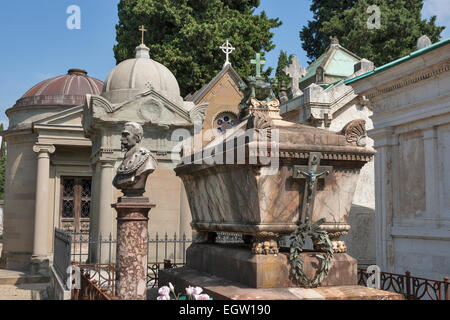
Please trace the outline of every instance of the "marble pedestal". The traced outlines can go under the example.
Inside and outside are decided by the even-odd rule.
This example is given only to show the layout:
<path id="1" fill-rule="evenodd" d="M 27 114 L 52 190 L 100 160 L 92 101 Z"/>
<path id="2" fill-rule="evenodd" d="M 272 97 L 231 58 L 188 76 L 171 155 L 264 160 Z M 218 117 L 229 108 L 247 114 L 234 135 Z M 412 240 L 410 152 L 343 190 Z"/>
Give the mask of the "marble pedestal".
<path id="1" fill-rule="evenodd" d="M 194 244 L 187 251 L 187 266 L 195 270 L 220 277 L 228 280 L 241 283 L 252 288 L 282 288 L 297 287 L 295 280 L 291 276 L 291 267 L 289 261 L 288 254 L 282 252 L 277 255 L 257 255 L 252 253 L 249 248 L 244 245 Z M 334 286 L 357 285 L 357 261 L 346 253 L 335 253 L 328 276 L 321 285 L 322 287 L 329 286 Z M 313 278 L 320 266 L 320 261 L 314 252 L 304 252 L 302 255 L 304 272 L 309 278 Z"/>
<path id="2" fill-rule="evenodd" d="M 156 206 L 149 203 L 149 199 L 144 197 L 121 197 L 117 203 L 111 206 L 117 210 L 117 242 L 116 265 L 116 296 L 122 300 L 146 300 L 147 269 L 148 225 L 148 212 Z"/>

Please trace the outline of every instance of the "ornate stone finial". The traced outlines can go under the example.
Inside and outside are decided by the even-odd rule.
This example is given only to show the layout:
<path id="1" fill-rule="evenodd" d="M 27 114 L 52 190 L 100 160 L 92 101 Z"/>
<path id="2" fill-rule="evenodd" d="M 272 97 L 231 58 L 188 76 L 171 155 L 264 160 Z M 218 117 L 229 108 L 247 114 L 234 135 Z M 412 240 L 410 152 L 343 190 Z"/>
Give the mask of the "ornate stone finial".
<path id="1" fill-rule="evenodd" d="M 232 52 L 236 50 L 236 47 L 235 49 L 227 39 L 226 41 L 220 48 L 226 55 L 226 61 L 223 67 L 224 69 L 227 65 L 231 65 L 231 63 L 229 61 L 229 56 Z"/>
<path id="2" fill-rule="evenodd" d="M 306 74 L 306 70 L 302 67 L 300 66 L 298 58 L 294 55 L 289 66 L 286 66 L 283 70 L 287 76 L 288 75 L 291 79 L 291 86 L 292 94 L 294 98 L 304 93 L 299 89 L 299 79 L 305 76 Z"/>
<path id="3" fill-rule="evenodd" d="M 430 39 L 427 35 L 423 35 L 418 39 L 417 44 L 417 50 L 419 50 L 427 47 L 432 45 L 432 43 Z"/>
<path id="4" fill-rule="evenodd" d="M 256 53 L 255 58 L 250 61 L 250 63 L 256 65 L 256 78 L 260 78 L 261 76 L 262 66 L 264 66 L 266 62 L 266 61 L 261 59 L 261 55 L 260 53 Z"/>
<path id="5" fill-rule="evenodd" d="M 136 58 L 141 58 L 150 59 L 150 52 L 149 54 L 150 49 L 146 46 L 143 44 L 142 44 L 137 47 L 136 48 Z"/>
<path id="6" fill-rule="evenodd" d="M 113 185 L 124 193 L 125 197 L 140 197 L 144 194 L 146 182 L 149 175 L 154 172 L 158 164 L 156 159 L 152 153 L 146 149 L 141 147 L 141 143 L 143 138 L 143 130 L 142 126 L 134 122 L 129 122 L 125 124 L 121 140 L 122 149 L 126 152 L 123 162 L 119 167 L 116 175 L 113 181 Z"/>
<path id="7" fill-rule="evenodd" d="M 332 46 L 335 45 L 339 45 L 339 39 L 335 36 L 330 36 L 330 41 Z"/>
<path id="8" fill-rule="evenodd" d="M 142 39 L 141 44 L 144 45 L 144 35 L 146 31 L 147 33 L 147 28 L 146 30 L 144 25 L 141 25 L 139 29 L 140 32 L 141 30 L 142 35 Z"/>

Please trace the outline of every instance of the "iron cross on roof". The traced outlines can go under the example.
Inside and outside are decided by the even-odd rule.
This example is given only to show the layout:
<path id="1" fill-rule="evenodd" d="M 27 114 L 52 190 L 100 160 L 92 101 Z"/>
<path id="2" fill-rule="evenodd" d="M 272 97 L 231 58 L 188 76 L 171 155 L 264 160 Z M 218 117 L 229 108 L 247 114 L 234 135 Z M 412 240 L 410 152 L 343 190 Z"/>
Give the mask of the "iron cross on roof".
<path id="1" fill-rule="evenodd" d="M 144 44 L 144 35 L 146 31 L 147 33 L 147 28 L 146 30 L 144 25 L 141 25 L 139 29 L 140 32 L 141 30 L 142 36 L 142 44 Z"/>
<path id="2" fill-rule="evenodd" d="M 264 66 L 266 62 L 265 60 L 261 60 L 261 56 L 260 53 L 256 53 L 255 59 L 253 59 L 249 62 L 252 64 L 256 65 L 256 77 L 261 77 L 261 72 L 262 66 Z"/>
<path id="3" fill-rule="evenodd" d="M 235 49 L 227 39 L 226 41 L 220 48 L 226 55 L 226 61 L 223 67 L 225 67 L 230 64 L 232 64 L 229 61 L 229 56 L 232 52 L 236 50 L 236 47 Z"/>
<path id="4" fill-rule="evenodd" d="M 307 220 L 311 221 L 313 213 L 314 203 L 316 192 L 317 183 L 320 179 L 324 179 L 333 172 L 333 166 L 320 166 L 321 153 L 311 152 L 309 159 L 309 166 L 294 166 L 294 172 L 293 179 L 306 179 L 305 188 L 303 195 L 303 202 L 301 215 L 300 220 L 303 225 Z"/>

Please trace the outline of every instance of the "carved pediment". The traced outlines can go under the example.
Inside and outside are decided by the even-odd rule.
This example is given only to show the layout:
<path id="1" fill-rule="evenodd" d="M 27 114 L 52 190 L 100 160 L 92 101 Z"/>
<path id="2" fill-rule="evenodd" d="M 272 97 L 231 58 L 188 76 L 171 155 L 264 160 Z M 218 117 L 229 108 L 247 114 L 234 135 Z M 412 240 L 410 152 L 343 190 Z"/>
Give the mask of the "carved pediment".
<path id="1" fill-rule="evenodd" d="M 187 126 L 192 125 L 190 114 L 185 110 L 156 92 L 152 90 L 150 90 L 137 96 L 135 100 L 125 102 L 125 103 L 114 105 L 104 98 L 100 96 L 92 96 L 88 97 L 88 102 L 85 107 L 86 119 L 91 115 L 94 122 L 113 122 L 134 121 L 140 123 L 144 123 L 151 124 L 162 127 L 175 126 Z"/>

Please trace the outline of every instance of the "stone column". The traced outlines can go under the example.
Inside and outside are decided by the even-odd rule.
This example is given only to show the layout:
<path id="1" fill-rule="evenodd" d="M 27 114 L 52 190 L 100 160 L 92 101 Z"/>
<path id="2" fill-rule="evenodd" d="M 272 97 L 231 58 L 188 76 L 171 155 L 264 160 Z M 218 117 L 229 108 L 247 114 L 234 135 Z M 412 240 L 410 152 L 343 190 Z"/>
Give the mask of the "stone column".
<path id="1" fill-rule="evenodd" d="M 117 297 L 122 300 L 146 300 L 147 285 L 148 239 L 148 213 L 155 205 L 150 204 L 148 198 L 142 197 L 121 197 L 117 203 L 112 205 L 117 211 L 117 241 L 116 264 L 116 279 L 115 288 Z"/>
<path id="2" fill-rule="evenodd" d="M 392 128 L 389 127 L 370 130 L 369 135 L 374 141 L 374 147 L 377 152 L 374 159 L 375 165 L 375 185 L 376 207 L 376 264 L 384 271 L 393 272 L 393 261 L 394 257 L 393 244 L 391 233 L 393 213 L 393 192 L 394 176 L 392 171 L 393 153 L 393 146 L 398 145 L 398 138 L 396 137 Z"/>
<path id="3" fill-rule="evenodd" d="M 115 258 L 111 257 L 108 245 L 106 244 L 100 246 L 97 242 L 101 236 L 103 240 L 107 240 L 111 234 L 113 236 L 113 220 L 111 216 L 112 210 L 111 205 L 114 201 L 114 189 L 112 185 L 114 170 L 114 165 L 115 161 L 109 160 L 98 160 L 95 166 L 94 185 L 92 197 L 93 204 L 91 229 L 90 235 L 95 241 L 90 246 L 89 253 L 90 251 L 89 261 L 92 263 L 111 263 L 110 257 L 112 261 Z"/>
<path id="4" fill-rule="evenodd" d="M 37 176 L 36 189 L 35 208 L 34 231 L 33 254 L 31 264 L 31 272 L 34 274 L 38 273 L 39 271 L 48 267 L 48 246 L 49 224 L 49 199 L 48 195 L 49 189 L 50 163 L 50 154 L 55 153 L 55 147 L 52 145 L 42 145 L 38 144 L 33 147 L 34 152 L 38 153 L 37 160 Z"/>

